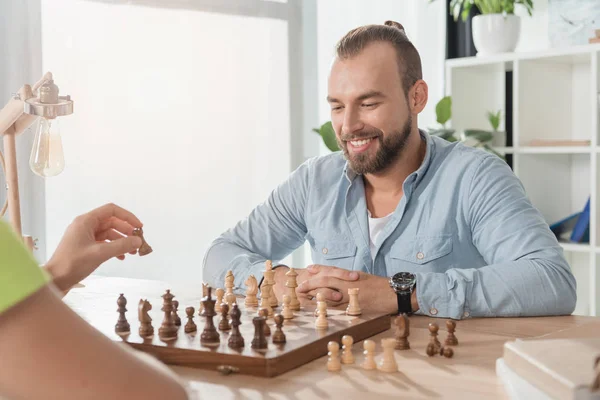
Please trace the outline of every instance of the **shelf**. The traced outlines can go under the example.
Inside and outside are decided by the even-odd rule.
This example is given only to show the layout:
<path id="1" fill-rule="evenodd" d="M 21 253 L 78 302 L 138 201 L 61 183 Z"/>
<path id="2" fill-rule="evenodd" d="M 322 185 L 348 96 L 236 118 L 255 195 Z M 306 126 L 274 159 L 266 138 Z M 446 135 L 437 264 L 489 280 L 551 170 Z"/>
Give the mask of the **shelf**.
<path id="1" fill-rule="evenodd" d="M 516 147 L 494 147 L 494 150 L 502 154 L 590 154 L 592 151 L 592 147 L 588 146 L 526 146 L 520 147 L 514 146 Z M 600 146 L 595 150 L 600 153 Z"/>
<path id="2" fill-rule="evenodd" d="M 592 247 L 588 244 L 573 243 L 565 242 L 559 242 L 559 243 L 563 248 L 565 251 L 574 252 L 588 252 L 592 251 Z M 596 248 L 596 252 L 600 251 L 600 248 Z"/>

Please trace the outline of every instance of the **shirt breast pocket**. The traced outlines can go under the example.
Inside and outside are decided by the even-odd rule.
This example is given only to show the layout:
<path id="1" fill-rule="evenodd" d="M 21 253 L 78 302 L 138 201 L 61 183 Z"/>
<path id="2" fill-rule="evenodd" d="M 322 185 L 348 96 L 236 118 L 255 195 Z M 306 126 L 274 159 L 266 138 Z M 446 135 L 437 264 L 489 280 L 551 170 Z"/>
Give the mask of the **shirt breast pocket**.
<path id="1" fill-rule="evenodd" d="M 313 260 L 315 263 L 353 270 L 354 262 L 357 251 L 357 246 L 351 239 L 337 237 L 335 238 L 314 239 Z"/>
<path id="2" fill-rule="evenodd" d="M 430 266 L 432 271 L 445 270 L 446 265 L 451 263 L 450 257 L 445 257 L 452 253 L 453 245 L 451 234 L 441 234 L 433 236 L 418 236 L 414 239 L 409 241 L 399 241 L 393 244 L 390 250 L 390 258 L 397 261 L 392 264 L 401 264 L 415 267 L 418 266 Z"/>

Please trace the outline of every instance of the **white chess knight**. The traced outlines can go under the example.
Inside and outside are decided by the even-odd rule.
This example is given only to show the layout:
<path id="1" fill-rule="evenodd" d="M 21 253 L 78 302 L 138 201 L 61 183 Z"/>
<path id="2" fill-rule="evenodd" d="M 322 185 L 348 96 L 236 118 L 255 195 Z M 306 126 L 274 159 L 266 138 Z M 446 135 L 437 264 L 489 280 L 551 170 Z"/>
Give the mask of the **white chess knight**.
<path id="1" fill-rule="evenodd" d="M 361 315 L 362 311 L 360 308 L 358 301 L 359 288 L 350 288 L 348 289 L 349 299 L 349 303 L 346 310 L 346 314 L 350 316 L 356 316 Z"/>
<path id="2" fill-rule="evenodd" d="M 383 349 L 383 357 L 379 364 L 378 369 L 383 372 L 398 372 L 398 366 L 396 362 L 394 353 L 395 343 L 395 338 L 383 338 L 381 342 Z"/>

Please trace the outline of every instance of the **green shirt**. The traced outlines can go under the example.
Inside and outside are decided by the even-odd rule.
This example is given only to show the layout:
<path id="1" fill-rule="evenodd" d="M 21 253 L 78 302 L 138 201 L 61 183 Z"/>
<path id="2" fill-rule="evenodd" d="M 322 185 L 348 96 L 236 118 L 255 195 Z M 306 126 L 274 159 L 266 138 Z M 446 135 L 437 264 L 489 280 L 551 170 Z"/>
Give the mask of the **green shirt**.
<path id="1" fill-rule="evenodd" d="M 49 275 L 42 269 L 20 239 L 15 234 L 13 230 L 4 221 L 0 221 L 0 314 L 17 303 L 23 300 L 46 284 L 50 279 Z"/>

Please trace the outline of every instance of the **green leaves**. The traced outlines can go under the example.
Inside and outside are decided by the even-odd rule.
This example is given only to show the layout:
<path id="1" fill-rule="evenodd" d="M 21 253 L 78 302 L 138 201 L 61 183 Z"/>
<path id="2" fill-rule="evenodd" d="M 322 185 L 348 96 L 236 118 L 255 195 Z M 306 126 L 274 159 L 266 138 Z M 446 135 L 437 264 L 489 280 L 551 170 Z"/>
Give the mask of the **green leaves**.
<path id="1" fill-rule="evenodd" d="M 490 123 L 493 129 L 493 131 L 497 131 L 500 124 L 500 117 L 501 113 L 500 109 L 497 113 L 493 113 L 488 111 L 487 116 L 488 116 L 488 120 Z"/>
<path id="2" fill-rule="evenodd" d="M 463 132 L 466 137 L 471 137 L 475 139 L 480 142 L 488 142 L 492 140 L 493 136 L 493 132 L 475 129 L 465 129 Z"/>
<path id="3" fill-rule="evenodd" d="M 341 150 L 338 146 L 334 129 L 333 129 L 331 121 L 325 123 L 319 128 L 314 128 L 313 131 L 319 134 L 322 138 L 324 143 L 329 150 L 333 152 Z"/>
<path id="4" fill-rule="evenodd" d="M 436 112 L 437 122 L 441 124 L 441 125 L 445 125 L 446 122 L 450 120 L 452 115 L 451 111 L 452 105 L 452 101 L 450 96 L 446 96 L 441 99 L 436 105 Z"/>
<path id="5" fill-rule="evenodd" d="M 459 17 L 464 21 L 466 21 L 469 15 L 472 6 L 474 6 L 483 14 L 514 14 L 515 4 L 519 4 L 526 8 L 529 16 L 532 16 L 533 8 L 533 0 L 451 0 L 449 7 L 449 11 L 456 22 Z M 433 0 L 429 0 L 430 4 Z"/>

